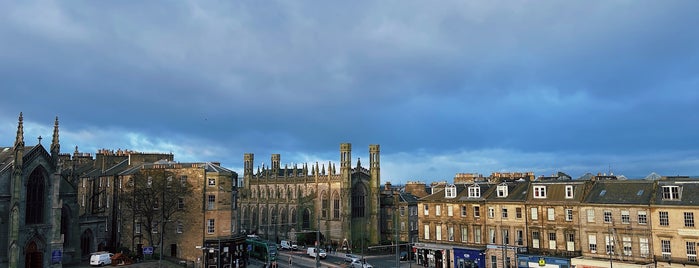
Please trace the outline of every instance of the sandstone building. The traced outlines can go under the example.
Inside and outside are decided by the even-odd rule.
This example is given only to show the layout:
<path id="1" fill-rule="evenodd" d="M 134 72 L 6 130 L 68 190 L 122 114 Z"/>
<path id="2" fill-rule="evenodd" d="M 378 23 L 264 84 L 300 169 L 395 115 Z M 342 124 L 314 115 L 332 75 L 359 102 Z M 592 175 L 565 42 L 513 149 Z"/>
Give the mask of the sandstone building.
<path id="1" fill-rule="evenodd" d="M 339 248 L 345 247 L 357 249 L 379 244 L 380 240 L 380 175 L 380 152 L 379 145 L 369 145 L 369 168 L 362 166 L 360 158 L 352 167 L 352 148 L 350 143 L 341 143 L 340 148 L 340 162 L 338 168 L 334 163 L 309 165 L 281 165 L 281 157 L 278 153 L 271 156 L 271 165 L 261 167 L 254 171 L 254 154 L 248 153 L 244 155 L 244 180 L 240 195 L 240 228 L 249 234 L 253 233 L 274 241 L 288 239 L 311 244 L 315 242 L 315 231 L 319 230 L 322 236 L 321 243 Z"/>

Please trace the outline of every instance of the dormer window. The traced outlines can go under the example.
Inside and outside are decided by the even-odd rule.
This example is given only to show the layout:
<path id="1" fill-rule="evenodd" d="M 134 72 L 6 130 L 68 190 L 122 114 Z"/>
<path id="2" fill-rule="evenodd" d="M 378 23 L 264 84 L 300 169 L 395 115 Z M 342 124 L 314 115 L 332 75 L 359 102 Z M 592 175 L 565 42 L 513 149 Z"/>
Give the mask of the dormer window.
<path id="1" fill-rule="evenodd" d="M 480 186 L 479 186 L 476 184 L 473 185 L 468 187 L 468 197 L 471 198 L 480 198 L 481 195 L 480 190 Z"/>
<path id="2" fill-rule="evenodd" d="M 497 196 L 503 198 L 508 196 L 508 189 L 507 185 L 503 183 L 497 186 Z"/>
<path id="3" fill-rule="evenodd" d="M 454 185 L 447 185 L 445 188 L 445 198 L 455 198 L 456 196 L 456 186 Z"/>
<path id="4" fill-rule="evenodd" d="M 566 185 L 565 188 L 565 198 L 570 199 L 572 199 L 574 197 L 573 190 L 573 186 L 571 185 Z"/>
<path id="5" fill-rule="evenodd" d="M 541 186 L 541 185 L 539 186 L 533 186 L 533 192 L 534 198 L 546 198 L 546 186 Z"/>
<path id="6" fill-rule="evenodd" d="M 680 186 L 662 186 L 663 201 L 664 200 L 680 200 L 681 196 L 681 190 Z"/>

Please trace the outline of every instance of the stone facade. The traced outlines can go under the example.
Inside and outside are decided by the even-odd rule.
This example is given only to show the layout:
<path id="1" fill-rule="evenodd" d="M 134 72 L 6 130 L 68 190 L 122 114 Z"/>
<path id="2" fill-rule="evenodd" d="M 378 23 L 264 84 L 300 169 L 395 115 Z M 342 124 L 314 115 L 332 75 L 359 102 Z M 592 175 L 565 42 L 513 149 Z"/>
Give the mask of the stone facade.
<path id="1" fill-rule="evenodd" d="M 244 181 L 240 195 L 241 229 L 248 234 L 257 234 L 266 239 L 275 241 L 286 240 L 297 240 L 302 244 L 315 242 L 315 232 L 319 230 L 322 236 L 321 243 L 336 247 L 363 248 L 369 245 L 377 245 L 380 241 L 380 154 L 379 145 L 369 145 L 369 168 L 364 168 L 358 158 L 355 168 L 351 166 L 352 152 L 351 144 L 343 142 L 340 146 L 340 165 L 338 170 L 334 163 L 309 165 L 281 166 L 281 155 L 273 154 L 271 158 L 271 165 L 258 167 L 257 172 L 253 171 L 254 155 L 248 152 L 244 157 Z"/>

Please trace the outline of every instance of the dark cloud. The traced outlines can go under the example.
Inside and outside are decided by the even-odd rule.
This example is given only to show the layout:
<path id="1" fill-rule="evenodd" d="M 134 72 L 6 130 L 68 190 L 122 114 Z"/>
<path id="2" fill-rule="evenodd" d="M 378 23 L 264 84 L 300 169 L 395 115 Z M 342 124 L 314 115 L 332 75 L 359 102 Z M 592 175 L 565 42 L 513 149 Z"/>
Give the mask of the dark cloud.
<path id="1" fill-rule="evenodd" d="M 220 161 L 234 168 L 240 164 L 244 151 L 258 154 L 285 153 L 299 157 L 337 158 L 337 149 L 340 142 L 353 142 L 360 158 L 370 143 L 381 143 L 386 159 L 385 177 L 404 176 L 402 159 L 426 163 L 415 175 L 442 177 L 474 169 L 484 173 L 505 169 L 525 169 L 546 172 L 564 167 L 579 172 L 604 166 L 608 158 L 635 174 L 643 175 L 658 151 L 664 154 L 657 162 L 658 170 L 696 173 L 688 163 L 697 163 L 687 149 L 699 146 L 691 134 L 697 132 L 697 71 L 699 36 L 695 32 L 697 3 L 684 1 L 639 3 L 622 1 L 588 2 L 477 2 L 447 1 L 429 5 L 411 1 L 346 3 L 291 2 L 195 2 L 101 3 L 56 2 L 52 3 L 8 2 L 0 5 L 0 85 L 4 93 L 0 100 L 0 125 L 11 127 L 0 132 L 4 144 L 11 144 L 18 113 L 23 110 L 34 123 L 51 125 L 53 116 L 59 115 L 70 141 L 85 148 L 128 147 L 139 150 L 172 150 L 185 159 Z M 437 165 L 451 156 L 449 165 Z M 472 156 L 497 152 L 495 161 L 490 155 Z"/>

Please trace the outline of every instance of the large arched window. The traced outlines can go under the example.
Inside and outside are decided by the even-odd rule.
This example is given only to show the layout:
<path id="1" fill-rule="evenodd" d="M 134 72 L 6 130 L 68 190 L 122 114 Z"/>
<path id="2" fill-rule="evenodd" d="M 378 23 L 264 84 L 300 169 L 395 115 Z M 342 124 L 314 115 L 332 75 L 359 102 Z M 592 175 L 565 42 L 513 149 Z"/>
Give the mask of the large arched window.
<path id="1" fill-rule="evenodd" d="M 296 209 L 294 208 L 292 208 L 290 214 L 290 221 L 292 224 L 296 224 L 297 222 L 297 216 Z"/>
<path id="2" fill-rule="evenodd" d="M 357 184 L 354 188 L 352 192 L 352 216 L 353 218 L 360 217 L 364 217 L 365 215 L 365 208 L 366 190 L 363 184 Z"/>
<path id="3" fill-rule="evenodd" d="M 249 231 L 249 226 L 248 221 L 249 223 L 249 217 L 248 208 L 244 206 L 243 208 L 242 206 L 242 216 L 241 225 L 241 229 L 245 231 Z"/>
<path id="4" fill-rule="evenodd" d="M 322 211 L 321 213 L 323 219 L 328 218 L 329 208 L 329 203 L 328 194 L 324 191 L 322 191 L 321 196 L 321 200 Z"/>
<path id="5" fill-rule="evenodd" d="M 303 210 L 303 216 L 302 229 L 309 229 L 311 228 L 310 221 L 311 214 L 309 209 L 307 208 Z"/>
<path id="6" fill-rule="evenodd" d="M 333 193 L 333 219 L 339 219 L 340 215 L 340 200 L 337 191 L 336 191 L 334 192 Z"/>
<path id="7" fill-rule="evenodd" d="M 38 224 L 43 222 L 44 202 L 45 196 L 46 198 L 43 170 L 42 168 L 37 168 L 30 175 L 26 190 L 26 224 Z"/>
<path id="8" fill-rule="evenodd" d="M 259 225 L 258 212 L 258 208 L 256 207 L 252 207 L 251 210 L 251 215 L 250 219 L 252 220 L 251 227 L 252 230 L 256 230 L 257 229 Z"/>
<path id="9" fill-rule="evenodd" d="M 65 204 L 62 208 L 61 213 L 61 224 L 60 231 L 64 238 L 65 237 L 63 246 L 66 248 L 71 245 L 69 243 L 71 239 L 68 239 L 69 236 L 70 238 L 71 215 L 72 216 L 70 208 L 66 205 Z"/>

